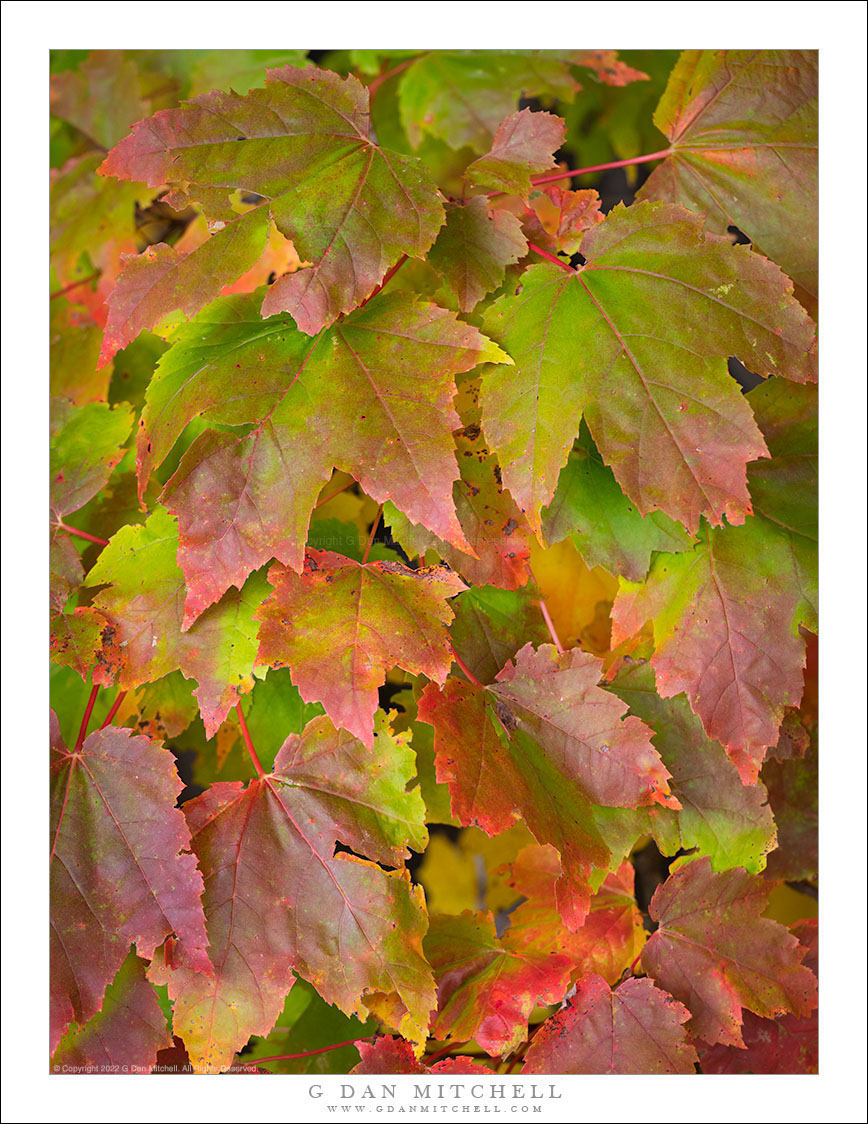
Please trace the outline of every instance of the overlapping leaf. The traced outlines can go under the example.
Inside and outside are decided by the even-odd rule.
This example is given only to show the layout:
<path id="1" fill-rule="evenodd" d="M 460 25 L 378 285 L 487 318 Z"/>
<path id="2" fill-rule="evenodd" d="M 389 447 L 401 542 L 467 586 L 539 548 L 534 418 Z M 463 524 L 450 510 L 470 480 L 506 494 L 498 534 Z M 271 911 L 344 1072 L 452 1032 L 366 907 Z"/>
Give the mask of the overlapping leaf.
<path id="1" fill-rule="evenodd" d="M 792 295 L 792 285 L 773 263 L 719 236 L 703 233 L 701 217 L 675 205 L 647 203 L 613 210 L 581 243 L 586 263 L 577 272 L 546 263 L 529 267 L 515 293 L 502 296 L 485 315 L 485 329 L 515 359 L 515 368 L 494 368 L 484 377 L 481 401 L 484 431 L 502 466 L 504 482 L 537 530 L 542 507 L 550 503 L 583 415 L 599 450 L 625 492 L 643 515 L 659 509 L 695 532 L 702 514 L 714 522 L 740 522 L 751 509 L 746 483 L 746 463 L 767 454 L 764 440 L 740 391 L 727 372 L 726 357 L 735 353 L 751 370 L 803 382 L 815 378 L 814 327 Z"/>
<path id="2" fill-rule="evenodd" d="M 650 731 L 638 718 L 623 718 L 626 707 L 598 687 L 602 665 L 599 659 L 576 649 L 560 655 L 551 644 L 535 650 L 528 643 L 487 688 L 451 677 L 442 690 L 429 684 L 419 702 L 419 718 L 434 726 L 438 781 L 449 783 L 454 816 L 465 825 L 476 824 L 491 834 L 506 830 L 520 815 L 539 842 L 552 844 L 560 853 L 564 873 L 557 884 L 558 907 L 570 929 L 579 926 L 588 909 L 590 867 L 606 867 L 611 854 L 593 818 L 592 803 L 613 807 L 678 806 L 669 793 L 668 773 L 650 743 Z"/>
<path id="3" fill-rule="evenodd" d="M 399 293 L 380 296 L 313 340 L 299 333 L 285 316 L 261 321 L 250 296 L 220 300 L 180 332 L 178 341 L 164 357 L 149 391 L 138 443 L 141 486 L 168 453 L 188 422 L 198 415 L 213 423 L 260 423 L 238 434 L 208 430 L 194 441 L 164 492 L 164 503 L 179 516 L 181 546 L 178 558 L 188 584 L 186 626 L 231 585 L 240 585 L 251 571 L 273 558 L 300 570 L 311 509 L 334 467 L 349 471 L 378 503 L 390 498 L 402 512 L 449 543 L 472 553 L 456 517 L 451 491 L 458 476 L 452 431 L 461 425 L 453 406 L 454 374 L 491 360 L 503 360 L 503 353 L 476 330 L 435 305 Z"/>
<path id="4" fill-rule="evenodd" d="M 372 745 L 374 716 L 378 703 L 378 690 L 388 670 L 397 665 L 414 674 L 424 674 L 442 685 L 453 661 L 446 627 L 453 617 L 446 600 L 467 588 L 446 566 L 413 571 L 397 562 L 375 562 L 362 564 L 329 551 L 310 550 L 302 576 L 276 563 L 268 573 L 275 591 L 256 614 L 261 623 L 258 662 L 274 667 L 291 666 L 294 681 L 305 701 L 320 701 L 335 724 L 353 733 L 367 745 Z"/>
<path id="5" fill-rule="evenodd" d="M 510 883 L 527 900 L 510 913 L 510 935 L 515 948 L 522 949 L 527 945 L 567 956 L 572 980 L 588 973 L 598 974 L 614 986 L 625 970 L 633 964 L 645 943 L 643 921 L 634 896 L 634 870 L 628 861 L 616 871 L 609 874 L 591 899 L 588 913 L 582 926 L 573 933 L 567 929 L 557 911 L 557 883 L 562 873 L 561 862 L 554 848 L 547 845 L 525 847 L 511 865 Z"/>
<path id="6" fill-rule="evenodd" d="M 566 133 L 563 120 L 549 113 L 532 111 L 526 108 L 511 115 L 502 122 L 495 133 L 490 150 L 467 167 L 466 177 L 473 188 L 482 188 L 518 195 L 526 199 L 534 188 L 530 177 L 556 168 L 554 154 L 562 145 Z"/>
<path id="7" fill-rule="evenodd" d="M 780 1016 L 773 1020 L 761 1018 L 748 1011 L 744 1013 L 743 1037 L 745 1049 L 719 1043 L 701 1054 L 701 1072 L 712 1074 L 799 1074 L 817 1073 L 819 1060 L 818 1019 L 816 1010 L 806 1017 L 798 1018 L 790 1014 Z M 817 921 L 804 921 L 794 927 L 793 932 L 808 950 L 803 963 L 813 971 L 817 972 Z"/>
<path id="8" fill-rule="evenodd" d="M 174 1030 L 184 1041 L 195 1069 L 214 1073 L 226 1068 L 251 1034 L 267 1035 L 280 1013 L 296 972 L 314 985 L 321 996 L 347 1013 L 363 1013 L 366 1003 L 412 1041 L 422 1040 L 434 1000 L 433 981 L 421 951 L 426 922 L 423 897 L 400 864 L 408 845 L 422 849 L 426 839 L 422 798 L 405 790 L 416 764 L 405 739 L 393 736 L 381 715 L 372 751 L 322 717 L 312 720 L 300 736 L 291 734 L 278 754 L 273 772 L 248 784 L 218 782 L 184 807 L 205 881 L 204 902 L 214 975 L 208 978 L 191 971 L 184 956 L 156 962 L 152 977 L 167 984 L 174 1004 Z M 337 842 L 368 858 L 334 851 Z"/>
<path id="9" fill-rule="evenodd" d="M 202 615 L 187 632 L 182 632 L 185 591 L 184 577 L 176 562 L 178 538 L 175 520 L 159 507 L 143 525 L 123 527 L 111 540 L 88 575 L 89 585 L 108 585 L 93 598 L 93 606 L 107 618 L 111 627 L 95 655 L 98 665 L 125 690 L 156 680 L 177 669 L 197 682 L 196 695 L 208 735 L 213 734 L 242 693 L 252 689 L 257 630 L 252 614 L 265 597 L 268 588 L 262 576 L 253 577 L 240 591 L 232 590 Z"/>
<path id="10" fill-rule="evenodd" d="M 498 672 L 528 641 L 537 646 L 551 639 L 540 608 L 538 589 L 530 584 L 513 591 L 489 587 L 474 587 L 459 595 L 452 603 L 455 619 L 450 630 L 453 646 L 465 665 L 483 683 L 493 682 Z"/>
<path id="11" fill-rule="evenodd" d="M 229 197 L 235 188 L 261 195 L 271 219 L 311 267 L 276 280 L 261 305 L 264 316 L 288 310 L 303 331 L 312 335 L 367 298 L 401 254 L 421 257 L 431 246 L 444 217 L 439 194 L 424 165 L 418 160 L 379 147 L 370 139 L 367 90 L 352 76 L 344 79 L 327 70 L 286 67 L 269 71 L 264 89 L 252 89 L 245 95 L 215 91 L 135 124 L 132 132 L 113 149 L 101 168 L 101 174 L 143 180 L 153 187 L 169 182 L 175 188 L 171 200 L 199 201 L 210 219 L 219 225 L 205 253 L 197 251 L 196 261 L 185 268 L 185 281 L 202 283 L 217 255 L 225 268 L 226 244 L 235 240 L 237 224 L 255 220 L 239 219 L 229 208 Z M 181 290 L 171 285 L 161 311 L 172 312 Z M 123 336 L 109 331 L 102 356 L 108 357 Z M 185 312 L 191 314 L 193 300 L 187 287 Z"/>
<path id="12" fill-rule="evenodd" d="M 654 674 L 646 662 L 625 664 L 611 683 L 613 691 L 630 707 L 630 711 L 654 729 L 653 742 L 671 776 L 671 788 L 681 805 L 679 812 L 655 809 L 652 828 L 659 848 L 666 854 L 675 854 L 679 848 L 694 849 L 709 857 L 715 871 L 740 866 L 756 874 L 765 867 L 768 853 L 780 844 L 766 786 L 761 782 L 748 786 L 743 785 L 735 765 L 728 759 L 719 743 L 707 738 L 699 721 L 683 698 L 661 699 L 655 689 Z"/>
<path id="13" fill-rule="evenodd" d="M 657 691 L 664 699 L 684 692 L 708 735 L 723 744 L 747 785 L 755 782 L 766 748 L 776 744 L 785 707 L 797 705 L 802 695 L 805 646 L 796 626 L 807 615 L 791 552 L 786 539 L 769 528 L 765 520 L 753 517 L 740 527 L 706 528 L 694 550 L 676 555 L 658 555 L 644 586 L 624 585 L 613 609 L 613 645 L 639 631 L 648 620 L 653 620 L 655 651 L 651 661 L 656 674 Z"/>
<path id="14" fill-rule="evenodd" d="M 450 202 L 446 204 L 446 222 L 428 256 L 428 263 L 440 273 L 458 298 L 462 312 L 470 312 L 485 295 L 502 285 L 507 266 L 520 260 L 527 253 L 527 244 L 518 218 L 506 210 L 489 211 L 487 200 L 483 195 L 474 195 L 465 202 Z"/>
<path id="15" fill-rule="evenodd" d="M 211 971 L 201 899 L 203 880 L 190 849 L 190 834 L 175 801 L 183 787 L 170 754 L 157 743 L 112 726 L 89 735 L 81 748 L 70 752 L 62 742 L 56 718 L 52 714 L 51 813 L 51 1010 L 52 1050 L 69 1022 L 85 1023 L 103 1007 L 103 996 L 135 943 L 138 954 L 148 960 L 167 936 L 176 935 L 193 975 Z"/>
<path id="16" fill-rule="evenodd" d="M 707 1043 L 742 1046 L 742 1009 L 747 1009 L 767 1019 L 787 1013 L 803 1018 L 817 1006 L 817 977 L 802 963 L 806 950 L 780 923 L 761 917 L 768 904 L 768 886 L 763 880 L 737 868 L 715 875 L 707 858 L 699 858 L 678 869 L 656 890 L 648 911 L 659 926 L 642 951 L 642 964 L 648 975 L 691 1010 L 690 1032 Z"/>
<path id="17" fill-rule="evenodd" d="M 527 1038 L 529 1014 L 536 1005 L 560 1002 L 569 987 L 571 962 L 567 956 L 550 948 L 546 939 L 537 947 L 523 935 L 508 929 L 501 938 L 497 938 L 493 916 L 488 913 L 464 913 L 457 916 L 433 916 L 424 944 L 425 954 L 434 971 L 438 987 L 438 1009 L 431 1027 L 431 1035 L 436 1038 L 463 1041 L 473 1039 L 492 1056 L 509 1054 Z"/>
<path id="18" fill-rule="evenodd" d="M 818 182 L 817 51 L 744 50 L 692 51 L 683 52 L 654 115 L 655 123 L 671 142 L 671 154 L 652 174 L 638 197 L 677 202 L 708 216 L 709 229 L 723 234 L 732 225 L 746 234 L 761 252 L 775 261 L 802 289 L 815 298 L 817 291 Z"/>
<path id="19" fill-rule="evenodd" d="M 145 975 L 146 964 L 131 952 L 106 991 L 101 1010 L 84 1027 L 71 1027 L 54 1052 L 52 1070 L 56 1073 L 146 1073 L 156 1063 L 158 1050 L 172 1047 L 172 1036 L 154 990 Z"/>
<path id="20" fill-rule="evenodd" d="M 531 211 L 524 214 L 523 228 L 527 238 L 538 247 L 557 252 L 563 252 L 571 255 L 579 250 L 585 232 L 604 219 L 601 209 L 601 201 L 597 191 L 592 189 L 578 190 L 565 189 L 555 184 L 547 185 L 530 200 Z"/>
<path id="21" fill-rule="evenodd" d="M 572 50 L 462 50 L 428 51 L 412 62 L 400 79 L 400 109 L 402 122 L 412 145 L 418 148 L 426 132 L 457 148 L 467 145 L 477 152 L 487 151 L 500 123 L 514 111 L 521 96 L 551 95 L 570 103 L 579 87 L 570 66 L 588 67 L 605 83 L 620 85 L 646 77 L 618 60 L 614 51 Z"/>
<path id="22" fill-rule="evenodd" d="M 420 1062 L 416 1057 L 412 1044 L 403 1039 L 390 1036 L 379 1036 L 372 1043 L 359 1042 L 360 1061 L 351 1072 L 355 1074 L 423 1074 L 428 1073 L 445 1074 L 491 1074 L 491 1069 L 481 1063 L 465 1057 L 445 1058 L 429 1067 Z"/>
<path id="23" fill-rule="evenodd" d="M 556 543 L 569 536 L 589 566 L 601 565 L 615 576 L 622 576 L 632 581 L 641 581 L 647 575 L 652 552 L 676 552 L 690 548 L 691 540 L 680 525 L 661 512 L 654 510 L 643 517 L 620 489 L 610 469 L 605 466 L 583 422 L 578 444 L 560 474 L 556 494 L 543 516 L 542 532 L 547 542 Z"/>
<path id="24" fill-rule="evenodd" d="M 475 553 L 475 557 L 457 549 L 409 522 L 391 502 L 385 506 L 384 517 L 394 535 L 410 556 L 424 556 L 427 549 L 433 549 L 469 583 L 513 590 L 527 582 L 531 537 L 520 512 L 509 494 L 501 487 L 499 467 L 487 448 L 479 426 L 471 423 L 455 434 L 455 443 L 461 477 L 452 490 L 460 526 L 468 543 Z"/>
<path id="25" fill-rule="evenodd" d="M 684 1025 L 690 1014 L 686 1008 L 647 979 L 628 979 L 613 992 L 601 977 L 591 974 L 582 979 L 568 1006 L 545 1022 L 535 1036 L 525 1058 L 522 1074 L 693 1074 L 697 1057 L 695 1049 L 686 1042 Z"/>

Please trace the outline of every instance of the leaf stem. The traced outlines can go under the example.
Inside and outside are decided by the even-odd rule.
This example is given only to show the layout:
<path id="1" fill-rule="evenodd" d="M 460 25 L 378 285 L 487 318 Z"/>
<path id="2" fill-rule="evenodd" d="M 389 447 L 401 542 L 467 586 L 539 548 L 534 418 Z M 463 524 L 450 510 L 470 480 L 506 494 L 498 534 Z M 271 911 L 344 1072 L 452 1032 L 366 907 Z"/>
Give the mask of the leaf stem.
<path id="1" fill-rule="evenodd" d="M 467 1043 L 455 1043 L 453 1042 L 425 1059 L 425 1064 L 430 1067 L 438 1061 L 448 1055 L 454 1050 Z"/>
<path id="2" fill-rule="evenodd" d="M 533 243 L 528 242 L 528 248 L 533 252 L 550 262 L 559 266 L 568 272 L 573 273 L 577 272 L 571 265 L 560 258 L 546 251 Z"/>
<path id="3" fill-rule="evenodd" d="M 303 1059 L 339 1049 L 343 1047 L 371 1040 L 372 1036 L 348 1040 L 335 1044 L 303 1052 L 285 1055 L 277 1055 L 256 1059 L 246 1063 L 244 1062 L 238 1063 L 244 1066 L 257 1066 L 266 1062 Z"/>
<path id="4" fill-rule="evenodd" d="M 535 187 L 568 178 L 585 174 L 615 169 L 649 162 L 666 158 L 672 154 L 672 148 L 623 160 L 609 162 L 601 164 L 557 173 L 541 177 L 533 177 L 531 181 Z"/>
<path id="5" fill-rule="evenodd" d="M 81 538 L 86 540 L 103 546 L 108 545 L 108 540 L 106 540 L 70 526 L 61 520 L 55 525 L 61 530 L 67 533 Z"/>
<path id="6" fill-rule="evenodd" d="M 357 482 L 352 478 L 321 499 L 314 505 L 314 510 L 324 505 L 341 493 L 354 485 Z"/>
<path id="7" fill-rule="evenodd" d="M 356 311 L 362 308 L 382 291 L 389 282 L 401 267 L 408 259 L 408 255 L 404 254 L 398 260 L 386 273 L 378 286 L 357 306 Z"/>
<path id="8" fill-rule="evenodd" d="M 402 62 L 389 70 L 374 77 L 368 86 L 369 98 L 369 109 L 372 104 L 377 91 L 381 85 L 399 73 L 406 69 L 421 56 L 417 55 Z"/>
<path id="9" fill-rule="evenodd" d="M 362 566 L 366 564 L 373 545 L 375 536 L 379 526 L 383 510 L 383 505 L 381 504 L 373 521 L 367 542 L 361 562 Z"/>
<path id="10" fill-rule="evenodd" d="M 76 742 L 74 752 L 80 752 L 86 737 L 88 727 L 92 714 L 97 696 L 100 688 L 98 684 L 94 684 L 91 691 L 86 707 Z"/>
<path id="11" fill-rule="evenodd" d="M 450 643 L 454 661 L 458 666 L 469 681 L 473 684 L 479 687 L 485 687 L 478 678 L 477 678 L 460 657 L 453 644 Z"/>
<path id="12" fill-rule="evenodd" d="M 247 749 L 256 770 L 257 774 L 260 779 L 264 778 L 266 774 L 253 745 L 240 702 L 236 706 L 236 710 L 240 728 Z"/>
<path id="13" fill-rule="evenodd" d="M 639 962 L 642 955 L 641 949 L 639 953 L 635 958 L 631 964 L 629 969 L 629 973 L 632 977 L 635 967 Z"/>
<path id="14" fill-rule="evenodd" d="M 80 280 L 72 282 L 61 289 L 54 292 L 49 295 L 49 301 L 62 296 L 73 289 L 85 284 L 100 277 L 100 271 L 96 271 L 90 275 Z"/>
<path id="15" fill-rule="evenodd" d="M 542 598 L 537 603 L 555 647 L 559 653 L 563 653 L 564 649 L 558 635 L 552 618 L 546 603 Z"/>
<path id="16" fill-rule="evenodd" d="M 107 715 L 100 728 L 103 729 L 111 724 L 119 709 L 124 699 L 127 691 L 119 691 Z"/>

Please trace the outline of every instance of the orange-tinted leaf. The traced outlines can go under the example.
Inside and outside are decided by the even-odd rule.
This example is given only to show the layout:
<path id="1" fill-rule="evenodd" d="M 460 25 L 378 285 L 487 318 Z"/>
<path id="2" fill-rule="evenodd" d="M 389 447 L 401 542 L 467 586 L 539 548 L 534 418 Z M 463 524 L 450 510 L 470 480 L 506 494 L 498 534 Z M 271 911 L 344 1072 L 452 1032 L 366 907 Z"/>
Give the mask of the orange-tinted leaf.
<path id="1" fill-rule="evenodd" d="M 529 202 L 534 214 L 525 218 L 523 226 L 528 239 L 544 249 L 571 254 L 575 253 L 580 247 L 585 231 L 603 221 L 600 198 L 596 190 L 590 189 L 573 191 L 554 184 L 547 186 Z"/>
<path id="2" fill-rule="evenodd" d="M 391 502 L 384 510 L 384 517 L 394 535 L 410 556 L 423 556 L 428 549 L 433 549 L 469 583 L 513 590 L 527 582 L 531 535 L 514 501 L 501 485 L 499 467 L 487 448 L 478 425 L 471 424 L 456 433 L 455 441 L 461 478 L 454 486 L 453 495 L 459 522 L 469 545 L 475 552 L 475 557 L 455 548 L 408 521 Z"/>
<path id="3" fill-rule="evenodd" d="M 268 573 L 275 591 L 256 614 L 261 623 L 258 662 L 273 667 L 290 666 L 298 691 L 307 702 L 320 701 L 335 724 L 352 732 L 367 745 L 372 745 L 374 713 L 378 704 L 378 689 L 390 669 L 396 665 L 413 674 L 424 674 L 442 685 L 453 660 L 446 628 L 453 618 L 447 600 L 467 587 L 444 566 L 414 571 L 397 562 L 360 563 L 329 551 L 310 550 L 302 576 L 276 563 Z"/>
<path id="4" fill-rule="evenodd" d="M 111 294 L 99 365 L 103 366 L 120 350 L 134 340 L 142 330 L 154 327 L 162 318 L 176 310 L 189 318 L 216 298 L 224 287 L 231 284 L 253 267 L 265 248 L 268 234 L 268 215 L 263 209 L 255 209 L 227 221 L 216 223 L 214 231 L 206 241 L 185 255 L 163 243 L 150 246 L 138 255 L 121 255 L 122 268 Z"/>
<path id="5" fill-rule="evenodd" d="M 473 187 L 519 195 L 526 199 L 533 188 L 530 176 L 555 169 L 554 153 L 562 146 L 566 130 L 564 120 L 549 113 L 523 109 L 506 118 L 495 132 L 490 151 L 470 164 L 466 172 L 467 180 Z"/>
<path id="6" fill-rule="evenodd" d="M 572 979 L 591 972 L 600 975 L 613 986 L 640 953 L 646 938 L 642 918 L 634 897 L 634 870 L 628 861 L 615 872 L 608 874 L 598 891 L 591 897 L 589 911 L 582 926 L 574 932 L 567 930 L 557 911 L 557 883 L 562 873 L 561 862 L 555 849 L 549 845 L 525 847 L 511 866 L 511 884 L 527 900 L 510 914 L 510 930 L 516 947 L 521 949 L 528 943 L 541 949 L 547 941 L 553 951 L 568 957 Z"/>
<path id="7" fill-rule="evenodd" d="M 742 1009 L 747 1009 L 767 1019 L 787 1012 L 803 1018 L 817 1006 L 817 981 L 813 973 L 802 963 L 806 950 L 782 925 L 761 916 L 768 903 L 768 883 L 738 868 L 715 875 L 707 858 L 699 858 L 678 869 L 656 890 L 648 911 L 659 926 L 642 951 L 642 965 L 648 974 L 691 1010 L 690 1033 L 710 1044 L 742 1046 Z"/>
<path id="8" fill-rule="evenodd" d="M 379 1036 L 372 1042 L 360 1042 L 357 1046 L 362 1059 L 352 1070 L 352 1074 L 421 1074 L 430 1073 L 473 1074 L 491 1074 L 491 1069 L 481 1063 L 466 1057 L 445 1058 L 429 1067 L 417 1060 L 412 1044 L 403 1039 L 390 1036 Z"/>
<path id="9" fill-rule="evenodd" d="M 529 1015 L 536 1005 L 559 1002 L 568 990 L 571 964 L 567 955 L 551 950 L 546 940 L 538 947 L 524 935 L 508 929 L 501 938 L 497 938 L 493 917 L 488 913 L 463 913 L 457 916 L 433 915 L 424 944 L 425 954 L 434 971 L 438 987 L 438 1008 L 430 1033 L 434 1038 L 461 1041 L 473 1039 L 492 1056 L 510 1054 L 527 1038 Z"/>

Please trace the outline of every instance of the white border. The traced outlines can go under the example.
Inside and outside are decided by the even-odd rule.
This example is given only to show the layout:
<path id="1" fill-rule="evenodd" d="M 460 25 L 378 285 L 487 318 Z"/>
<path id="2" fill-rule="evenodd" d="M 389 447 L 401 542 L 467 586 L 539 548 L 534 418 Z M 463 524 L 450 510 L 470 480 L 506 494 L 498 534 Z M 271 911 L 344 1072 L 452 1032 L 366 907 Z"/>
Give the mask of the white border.
<path id="1" fill-rule="evenodd" d="M 565 41 L 631 48 L 796 46 L 821 50 L 821 259 L 823 339 L 821 354 L 821 716 L 823 747 L 821 773 L 821 1076 L 798 1078 L 556 1078 L 571 1094 L 542 1120 L 860 1121 L 864 1116 L 865 782 L 865 397 L 865 5 L 861 3 L 529 3 L 526 8 L 500 3 L 284 3 L 149 5 L 138 3 L 44 3 L 3 1 L 3 27 L 3 469 L 3 700 L 4 766 L 5 983 L 2 1058 L 6 1121 L 329 1120 L 325 1107 L 303 1095 L 307 1077 L 251 1082 L 234 1077 L 165 1083 L 151 1078 L 48 1078 L 44 1027 L 47 1004 L 47 876 L 38 875 L 48 826 L 44 775 L 47 690 L 43 604 L 46 589 L 47 415 L 48 336 L 44 307 L 48 196 L 46 178 L 48 48 L 255 47 L 282 39 L 286 46 L 450 47 L 549 46 Z"/>

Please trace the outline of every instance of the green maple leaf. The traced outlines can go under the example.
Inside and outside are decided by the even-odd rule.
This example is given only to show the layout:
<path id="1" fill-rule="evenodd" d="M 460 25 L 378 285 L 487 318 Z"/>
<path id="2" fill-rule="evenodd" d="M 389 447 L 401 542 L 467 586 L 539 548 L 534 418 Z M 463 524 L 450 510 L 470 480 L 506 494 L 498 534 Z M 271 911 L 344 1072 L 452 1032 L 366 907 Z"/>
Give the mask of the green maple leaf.
<path id="1" fill-rule="evenodd" d="M 767 453 L 763 438 L 735 381 L 727 374 L 726 357 L 735 353 L 751 370 L 803 382 L 815 378 L 814 331 L 812 323 L 793 297 L 791 284 L 772 263 L 716 235 L 702 234 L 702 218 L 675 205 L 647 203 L 615 208 L 581 243 L 586 262 L 577 272 L 546 263 L 528 268 L 514 291 L 499 298 L 484 315 L 485 330 L 514 358 L 515 368 L 490 368 L 483 379 L 481 403 L 484 431 L 501 464 L 504 482 L 537 531 L 542 507 L 550 503 L 583 415 L 603 459 L 642 515 L 659 509 L 695 533 L 701 514 L 713 521 L 741 522 L 750 509 L 745 464 Z"/>

